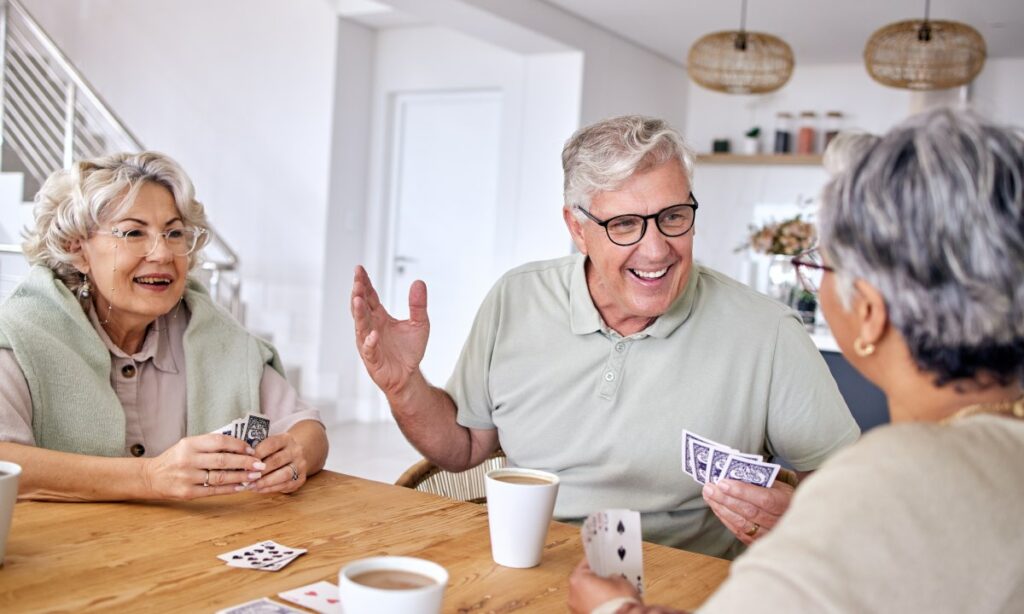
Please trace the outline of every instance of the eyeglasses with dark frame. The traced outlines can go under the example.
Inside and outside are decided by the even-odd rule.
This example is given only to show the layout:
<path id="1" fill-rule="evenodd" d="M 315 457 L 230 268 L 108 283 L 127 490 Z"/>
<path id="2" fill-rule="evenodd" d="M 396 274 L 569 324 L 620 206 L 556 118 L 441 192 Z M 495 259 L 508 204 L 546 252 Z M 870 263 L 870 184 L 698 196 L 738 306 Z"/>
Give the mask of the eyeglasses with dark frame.
<path id="1" fill-rule="evenodd" d="M 815 247 L 791 258 L 791 263 L 795 269 L 799 280 L 804 290 L 817 296 L 819 292 L 824 272 L 835 272 L 834 268 L 824 264 L 819 247 Z"/>
<path id="2" fill-rule="evenodd" d="M 692 202 L 672 205 L 652 214 L 647 215 L 631 214 L 620 215 L 604 220 L 599 219 L 580 206 L 574 207 L 593 222 L 604 228 L 610 241 L 619 246 L 628 246 L 638 243 L 645 235 L 649 220 L 653 219 L 659 231 L 667 237 L 678 237 L 687 233 L 693 226 L 697 209 L 699 204 L 691 191 L 689 197 Z"/>

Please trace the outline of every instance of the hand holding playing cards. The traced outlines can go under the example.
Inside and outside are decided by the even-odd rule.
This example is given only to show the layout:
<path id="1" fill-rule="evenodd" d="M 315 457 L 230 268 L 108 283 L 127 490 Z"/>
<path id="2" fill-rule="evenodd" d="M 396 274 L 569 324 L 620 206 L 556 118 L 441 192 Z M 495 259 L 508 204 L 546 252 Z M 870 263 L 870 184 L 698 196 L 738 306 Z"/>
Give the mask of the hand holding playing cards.
<path id="1" fill-rule="evenodd" d="M 603 603 L 619 597 L 627 597 L 639 600 L 639 595 L 631 583 L 622 577 L 601 577 L 591 569 L 586 559 L 583 559 L 574 570 L 569 579 L 569 595 L 568 606 L 572 612 L 580 614 L 588 614 Z"/>
<path id="2" fill-rule="evenodd" d="M 704 486 L 702 493 L 705 500 L 724 525 L 743 543 L 747 545 L 762 537 L 774 527 L 789 506 L 794 490 L 792 486 L 780 480 L 775 481 L 770 488 L 766 488 L 730 479 L 723 479 L 716 483 L 709 483 Z"/>
<path id="3" fill-rule="evenodd" d="M 361 266 L 356 269 L 351 298 L 351 306 L 355 327 L 357 349 L 373 381 L 389 396 L 400 393 L 413 375 L 418 372 L 426 347 L 429 334 L 426 287 L 422 281 L 413 282 L 409 292 L 409 320 L 396 320 L 384 309 L 365 270 Z"/>
<path id="4" fill-rule="evenodd" d="M 289 432 L 268 437 L 256 446 L 255 453 L 266 465 L 262 478 L 250 485 L 249 490 L 261 493 L 289 493 L 299 489 L 306 482 L 307 472 L 307 461 L 302 444 Z"/>
<path id="5" fill-rule="evenodd" d="M 243 440 L 220 434 L 208 434 L 185 438 L 155 458 L 145 459 L 142 474 L 148 492 L 156 499 L 188 500 L 201 497 L 234 493 L 244 489 L 242 485 L 260 478 L 265 466 L 254 454 L 254 450 Z"/>

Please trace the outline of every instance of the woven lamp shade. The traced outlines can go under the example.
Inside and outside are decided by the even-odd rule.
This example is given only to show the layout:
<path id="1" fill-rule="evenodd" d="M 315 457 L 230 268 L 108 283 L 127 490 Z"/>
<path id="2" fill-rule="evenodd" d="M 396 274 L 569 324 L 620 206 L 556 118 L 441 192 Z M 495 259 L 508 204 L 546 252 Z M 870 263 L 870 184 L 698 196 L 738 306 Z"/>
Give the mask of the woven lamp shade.
<path id="1" fill-rule="evenodd" d="M 887 86 L 916 90 L 929 90 L 951 88 L 969 83 L 981 72 L 986 56 L 985 40 L 975 29 L 963 23 L 937 20 L 909 20 L 890 24 L 876 31 L 867 42 L 864 53 L 865 65 L 872 78 Z M 927 23 L 924 35 L 921 30 Z"/>
<path id="2" fill-rule="evenodd" d="M 743 31 L 723 31 L 705 35 L 695 42 L 688 52 L 687 70 L 691 78 L 700 85 L 711 90 L 734 94 L 763 93 L 775 91 L 784 85 L 792 75 L 794 59 L 791 47 L 778 37 L 766 33 Z"/>

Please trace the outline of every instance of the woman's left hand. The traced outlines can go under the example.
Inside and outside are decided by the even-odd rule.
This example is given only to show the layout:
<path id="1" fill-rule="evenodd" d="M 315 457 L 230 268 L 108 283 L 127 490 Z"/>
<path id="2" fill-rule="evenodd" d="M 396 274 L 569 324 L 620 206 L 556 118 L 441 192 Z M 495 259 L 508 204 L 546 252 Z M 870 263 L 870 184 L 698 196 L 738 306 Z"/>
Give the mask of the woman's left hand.
<path id="1" fill-rule="evenodd" d="M 255 448 L 255 455 L 265 463 L 266 467 L 263 471 L 263 477 L 249 485 L 248 490 L 260 493 L 289 493 L 297 490 L 305 483 L 307 476 L 307 462 L 303 446 L 289 431 L 268 437 Z"/>
<path id="2" fill-rule="evenodd" d="M 594 573 L 584 558 L 577 566 L 569 578 L 569 592 L 568 605 L 571 611 L 578 614 L 588 614 L 597 607 L 613 599 L 621 597 L 629 597 L 639 600 L 639 596 L 631 584 L 623 578 L 607 578 L 601 577 Z"/>

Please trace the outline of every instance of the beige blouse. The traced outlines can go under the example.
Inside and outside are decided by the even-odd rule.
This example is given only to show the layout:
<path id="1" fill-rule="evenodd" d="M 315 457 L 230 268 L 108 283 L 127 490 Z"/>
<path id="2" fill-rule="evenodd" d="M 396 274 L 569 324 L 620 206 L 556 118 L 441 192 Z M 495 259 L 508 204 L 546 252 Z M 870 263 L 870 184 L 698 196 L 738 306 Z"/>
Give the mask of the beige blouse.
<path id="1" fill-rule="evenodd" d="M 187 400 L 183 337 L 190 316 L 187 308 L 180 308 L 157 319 L 150 327 L 139 353 L 128 355 L 112 343 L 99 321 L 94 310 L 90 309 L 90 321 L 111 354 L 110 383 L 124 409 L 126 420 L 125 455 L 152 457 L 159 455 L 186 435 Z M 0 441 L 35 446 L 32 425 L 32 404 L 29 386 L 12 350 L 0 349 Z M 322 423 L 319 411 L 300 399 L 297 393 L 284 377 L 268 365 L 264 369 L 260 389 L 260 406 L 257 410 L 271 419 L 271 435 L 284 432 L 302 420 L 313 420 Z"/>

